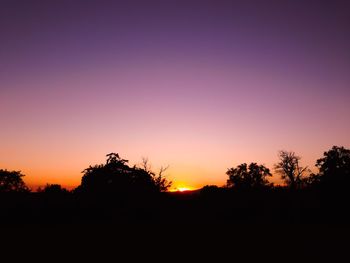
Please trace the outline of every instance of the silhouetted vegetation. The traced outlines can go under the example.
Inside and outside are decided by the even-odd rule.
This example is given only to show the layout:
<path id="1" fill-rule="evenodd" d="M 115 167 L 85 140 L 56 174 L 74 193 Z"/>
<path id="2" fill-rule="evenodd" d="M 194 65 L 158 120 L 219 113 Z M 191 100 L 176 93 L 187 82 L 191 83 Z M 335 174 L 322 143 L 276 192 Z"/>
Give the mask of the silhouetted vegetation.
<path id="1" fill-rule="evenodd" d="M 350 150 L 343 147 L 332 146 L 332 149 L 324 153 L 324 157 L 317 160 L 316 165 L 319 169 L 319 173 L 315 181 L 321 184 L 325 187 L 344 188 L 348 188 L 350 185 Z"/>
<path id="2" fill-rule="evenodd" d="M 148 166 L 147 161 L 144 161 L 143 168 L 135 166 L 132 167 L 128 166 L 128 161 L 119 157 L 119 154 L 115 153 L 107 154 L 107 159 L 106 164 L 91 166 L 83 171 L 84 175 L 83 175 L 81 184 L 77 190 L 83 192 L 91 193 L 116 194 L 138 194 L 142 193 L 146 194 L 165 191 L 170 187 L 171 183 L 164 178 L 164 170 L 162 167 L 158 175 L 151 171 Z"/>
<path id="3" fill-rule="evenodd" d="M 62 185 L 56 184 L 48 184 L 42 189 L 40 188 L 36 191 L 38 192 L 52 195 L 56 195 L 65 194 L 69 193 L 69 191 L 61 186 Z"/>
<path id="4" fill-rule="evenodd" d="M 214 193 L 218 191 L 220 191 L 220 187 L 219 187 L 215 185 L 208 185 L 204 186 L 204 187 L 200 189 L 200 193 L 203 195 Z"/>
<path id="5" fill-rule="evenodd" d="M 157 191 L 161 192 L 165 192 L 166 191 L 171 187 L 172 183 L 172 182 L 167 180 L 164 174 L 168 168 L 169 167 L 161 167 L 157 175 L 154 171 L 152 171 L 150 166 L 148 163 L 148 159 L 144 158 L 143 161 L 142 165 L 143 170 L 147 172 L 151 177 L 154 185 Z"/>
<path id="6" fill-rule="evenodd" d="M 275 166 L 275 171 L 280 174 L 282 179 L 284 180 L 288 187 L 289 187 L 294 190 L 295 189 L 300 189 L 302 186 L 304 178 L 304 174 L 307 170 L 307 167 L 302 167 L 299 162 L 301 158 L 298 156 L 293 152 L 284 151 L 280 151 L 278 155 L 279 157 L 279 161 Z"/>
<path id="7" fill-rule="evenodd" d="M 1 169 L 0 172 L 0 192 L 26 192 L 29 190 L 25 184 L 22 178 L 24 175 L 19 171 L 9 171 Z"/>
<path id="8" fill-rule="evenodd" d="M 106 163 L 90 166 L 84 170 L 81 183 L 75 190 L 69 191 L 57 184 L 49 184 L 35 192 L 30 192 L 22 179 L 24 175 L 17 171 L 0 170 L 0 209 L 2 213 L 1 221 L 15 222 L 20 221 L 45 223 L 50 222 L 88 222 L 93 221 L 126 222 L 135 221 L 158 222 L 197 222 L 218 220 L 230 222 L 275 223 L 344 223 L 349 222 L 349 195 L 348 190 L 350 175 L 350 150 L 335 146 L 316 161 L 317 173 L 307 175 L 308 168 L 300 166 L 300 158 L 293 152 L 279 151 L 279 161 L 274 167 L 281 176 L 286 185 L 275 186 L 267 179 L 273 176 L 267 167 L 253 163 L 248 164 L 244 163 L 227 170 L 228 181 L 225 186 L 208 185 L 198 190 L 183 192 L 167 192 L 172 183 L 165 177 L 166 168 L 161 168 L 157 173 L 153 172 L 146 158 L 140 166 L 130 166 L 128 160 L 122 158 L 116 153 L 108 153 Z"/>
<path id="9" fill-rule="evenodd" d="M 266 178 L 272 175 L 269 169 L 262 165 L 259 165 L 255 163 L 252 163 L 248 166 L 245 162 L 235 168 L 231 168 L 225 173 L 230 177 L 227 181 L 227 187 L 231 188 L 244 189 L 260 189 L 265 188 L 271 186 L 271 184 Z"/>

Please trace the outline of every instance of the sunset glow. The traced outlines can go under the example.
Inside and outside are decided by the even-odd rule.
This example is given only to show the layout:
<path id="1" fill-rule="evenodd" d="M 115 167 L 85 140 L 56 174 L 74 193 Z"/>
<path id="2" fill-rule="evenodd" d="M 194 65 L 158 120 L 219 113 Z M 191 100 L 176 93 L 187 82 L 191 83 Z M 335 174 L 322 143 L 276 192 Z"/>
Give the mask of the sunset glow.
<path id="1" fill-rule="evenodd" d="M 181 187 L 177 189 L 179 190 L 178 191 L 182 192 L 192 190 L 190 188 L 186 187 Z"/>
<path id="2" fill-rule="evenodd" d="M 189 187 L 178 187 L 170 189 L 171 192 L 182 192 L 194 190 L 193 188 Z"/>

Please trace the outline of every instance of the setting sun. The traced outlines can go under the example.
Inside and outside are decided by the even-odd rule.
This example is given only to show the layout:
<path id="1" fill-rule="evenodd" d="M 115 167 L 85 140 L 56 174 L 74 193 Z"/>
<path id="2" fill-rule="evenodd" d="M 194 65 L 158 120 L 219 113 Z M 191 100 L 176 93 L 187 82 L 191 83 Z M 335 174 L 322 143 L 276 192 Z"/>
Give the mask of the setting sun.
<path id="1" fill-rule="evenodd" d="M 190 188 L 186 187 L 181 187 L 177 189 L 179 190 L 178 191 L 182 192 L 192 190 Z"/>
<path id="2" fill-rule="evenodd" d="M 190 187 L 180 186 L 182 187 L 177 187 L 170 190 L 170 192 L 182 192 L 194 190 L 194 188 Z"/>

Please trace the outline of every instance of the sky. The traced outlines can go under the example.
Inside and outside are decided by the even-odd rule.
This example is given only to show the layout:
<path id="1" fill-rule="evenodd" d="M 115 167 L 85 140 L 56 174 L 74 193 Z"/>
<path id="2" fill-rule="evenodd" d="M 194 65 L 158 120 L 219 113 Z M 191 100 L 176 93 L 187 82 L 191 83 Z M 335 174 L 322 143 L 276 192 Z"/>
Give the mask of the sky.
<path id="1" fill-rule="evenodd" d="M 83 170 L 90 165 L 104 163 L 106 154 L 116 152 L 132 164 L 139 164 L 146 156 L 156 172 L 161 166 L 170 166 L 166 173 L 176 188 L 182 187 L 197 188 L 209 184 L 224 185 L 227 179 L 226 170 L 242 163 L 256 162 L 265 165 L 272 170 L 279 150 L 295 151 L 301 158 L 301 164 L 313 168 L 316 160 L 335 144 L 350 148 L 350 5 L 348 1 L 80 1 L 0 1 L 0 169 L 19 170 L 26 175 L 24 181 L 32 187 L 49 183 L 59 183 L 66 187 L 79 186 Z M 272 180 L 280 183 L 277 174 Z"/>

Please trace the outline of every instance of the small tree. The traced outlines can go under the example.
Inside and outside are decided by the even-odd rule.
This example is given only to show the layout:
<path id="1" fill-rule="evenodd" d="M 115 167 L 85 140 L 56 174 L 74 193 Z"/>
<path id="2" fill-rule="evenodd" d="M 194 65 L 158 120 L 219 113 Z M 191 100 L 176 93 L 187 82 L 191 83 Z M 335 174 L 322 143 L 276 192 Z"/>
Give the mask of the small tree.
<path id="1" fill-rule="evenodd" d="M 172 183 L 172 181 L 169 181 L 166 179 L 164 174 L 168 168 L 168 166 L 166 167 L 161 167 L 159 170 L 158 174 L 152 171 L 151 167 L 148 163 L 148 159 L 147 158 L 143 158 L 142 161 L 142 169 L 148 172 L 152 179 L 154 184 L 159 192 L 165 192 L 171 187 Z"/>
<path id="2" fill-rule="evenodd" d="M 290 152 L 286 151 L 281 151 L 278 153 L 279 159 L 280 160 L 275 166 L 275 171 L 281 175 L 281 177 L 291 189 L 296 189 L 301 187 L 304 179 L 303 176 L 305 172 L 306 172 L 308 168 L 306 167 L 301 167 L 299 163 L 299 161 L 301 158 L 291 151 Z"/>
<path id="3" fill-rule="evenodd" d="M 267 179 L 267 177 L 272 176 L 269 169 L 262 165 L 259 165 L 255 163 L 252 163 L 248 166 L 245 162 L 235 168 L 231 168 L 225 173 L 230 177 L 227 181 L 227 187 L 231 188 L 233 187 L 243 189 L 254 189 L 263 188 L 271 186 L 271 185 Z"/>
<path id="4" fill-rule="evenodd" d="M 0 172 L 0 192 L 25 192 L 29 191 L 28 187 L 25 184 L 22 178 L 24 175 L 19 171 L 10 171 L 1 169 Z"/>

